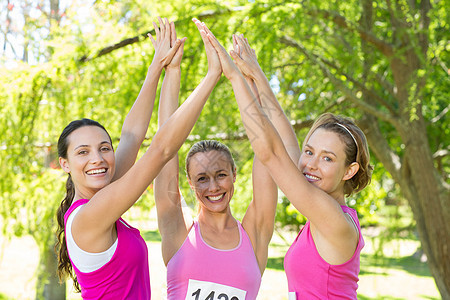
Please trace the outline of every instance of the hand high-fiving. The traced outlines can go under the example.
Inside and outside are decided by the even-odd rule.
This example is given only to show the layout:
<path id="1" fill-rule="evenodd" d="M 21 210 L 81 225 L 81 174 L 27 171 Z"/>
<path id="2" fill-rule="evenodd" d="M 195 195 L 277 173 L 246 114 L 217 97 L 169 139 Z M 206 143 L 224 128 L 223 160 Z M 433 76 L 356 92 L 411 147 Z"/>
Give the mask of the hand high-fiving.
<path id="1" fill-rule="evenodd" d="M 237 35 L 233 34 L 233 49 L 230 53 L 235 63 L 244 76 L 255 80 L 255 72 L 261 69 L 257 60 L 257 57 L 254 49 L 251 48 L 246 37 L 245 39 L 243 34 Z"/>
<path id="2" fill-rule="evenodd" d="M 225 49 L 205 24 L 196 19 L 193 19 L 197 26 L 200 32 L 205 43 L 205 48 L 209 44 L 211 44 L 218 56 L 222 70 L 223 74 L 230 80 L 234 77 L 239 76 L 243 76 L 232 60 L 230 56 Z M 209 43 L 205 40 L 208 39 Z"/>
<path id="3" fill-rule="evenodd" d="M 175 47 L 178 41 L 182 42 L 181 43 L 172 59 L 168 65 L 167 64 L 166 68 L 179 68 L 180 66 L 183 54 L 184 46 L 185 42 L 187 38 L 185 37 L 180 40 L 177 39 L 177 36 L 174 22 L 170 22 L 170 31 L 171 35 L 170 42 L 171 47 Z"/>
<path id="4" fill-rule="evenodd" d="M 183 45 L 186 38 L 184 38 L 181 40 L 176 38 L 175 27 L 173 23 L 169 23 L 168 19 L 166 17 L 163 22 L 163 20 L 158 16 L 159 26 L 154 22 L 153 23 L 154 29 L 155 27 L 156 41 L 150 33 L 148 35 L 155 49 L 155 54 L 153 58 L 153 62 L 159 63 L 164 67 L 168 66 L 171 62 L 175 55 L 177 60 L 174 63 L 174 65 L 181 63 L 182 52 L 182 48 L 180 53 L 178 53 L 178 49 Z"/>
<path id="5" fill-rule="evenodd" d="M 200 33 L 205 46 L 206 53 L 208 61 L 208 73 L 212 73 L 213 75 L 218 74 L 216 75 L 220 76 L 222 72 L 222 68 L 220 60 L 218 54 L 213 45 L 208 37 L 208 33 L 205 24 L 197 19 L 193 18 L 193 21 L 197 27 Z"/>

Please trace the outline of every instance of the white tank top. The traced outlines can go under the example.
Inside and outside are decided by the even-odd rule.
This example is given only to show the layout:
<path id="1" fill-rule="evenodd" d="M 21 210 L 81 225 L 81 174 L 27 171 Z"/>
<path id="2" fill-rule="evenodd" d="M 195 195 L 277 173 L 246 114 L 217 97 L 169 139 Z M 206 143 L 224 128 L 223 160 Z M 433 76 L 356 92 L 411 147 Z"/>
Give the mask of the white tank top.
<path id="1" fill-rule="evenodd" d="M 73 220 L 76 215 L 80 209 L 84 205 L 81 205 L 72 212 L 68 218 L 66 225 L 66 230 L 65 235 L 67 247 L 68 252 L 70 253 L 70 257 L 73 263 L 81 272 L 85 273 L 92 272 L 100 268 L 107 263 L 108 263 L 114 254 L 118 243 L 118 238 L 110 248 L 103 252 L 97 253 L 93 253 L 87 252 L 78 247 L 74 240 L 71 232 L 71 228 Z"/>

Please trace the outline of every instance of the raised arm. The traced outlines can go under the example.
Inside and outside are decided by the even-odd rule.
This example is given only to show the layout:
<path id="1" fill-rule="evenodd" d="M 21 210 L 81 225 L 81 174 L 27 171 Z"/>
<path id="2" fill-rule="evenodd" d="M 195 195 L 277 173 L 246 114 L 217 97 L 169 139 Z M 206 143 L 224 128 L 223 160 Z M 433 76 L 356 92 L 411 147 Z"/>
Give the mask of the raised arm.
<path id="1" fill-rule="evenodd" d="M 174 41 L 171 45 L 170 34 L 170 25 L 167 19 L 163 20 L 159 17 L 159 29 L 155 22 L 153 23 L 156 34 L 156 42 L 151 35 L 149 36 L 155 49 L 155 53 L 151 64 L 149 67 L 144 83 L 136 100 L 126 117 L 123 125 L 119 144 L 116 151 L 116 169 L 113 181 L 121 177 L 135 162 L 140 147 L 145 137 L 149 124 L 153 110 L 158 82 L 163 68 L 169 63 L 179 47 L 182 41 Z"/>
<path id="2" fill-rule="evenodd" d="M 158 222 L 158 226 L 162 241 L 162 249 L 163 259 L 166 265 L 170 259 L 183 242 L 187 234 L 187 225 L 183 216 L 182 209 L 181 195 L 179 191 L 179 165 L 178 154 L 175 154 L 163 168 L 154 181 L 154 191 Z M 162 85 L 159 105 L 158 120 L 159 129 L 168 120 L 178 107 L 178 98 L 180 87 L 180 80 L 181 74 L 180 65 L 183 53 L 184 39 L 183 44 L 178 50 L 171 62 L 165 69 L 165 76 Z M 173 21 L 171 24 L 171 42 L 176 42 L 176 33 Z"/>
<path id="3" fill-rule="evenodd" d="M 146 152 L 123 176 L 97 192 L 79 212 L 74 220 L 72 231 L 78 237 L 77 242 L 83 250 L 93 252 L 105 251 L 111 244 L 111 238 L 113 234 L 115 221 L 135 203 L 165 165 L 177 152 L 186 139 L 198 118 L 207 99 L 221 75 L 220 63 L 217 63 L 218 68 L 209 71 L 200 84 L 181 106 L 170 117 L 157 132 Z"/>
<path id="4" fill-rule="evenodd" d="M 242 221 L 243 226 L 249 236 L 257 259 L 261 274 L 263 274 L 266 267 L 268 256 L 268 246 L 271 240 L 273 234 L 278 194 L 278 189 L 268 170 L 259 160 L 255 155 L 253 162 L 252 177 L 253 196 Z"/>
<path id="5" fill-rule="evenodd" d="M 178 155 L 175 155 L 164 167 L 155 180 L 155 198 L 157 210 L 159 231 L 160 231 L 162 242 L 162 251 L 163 259 L 166 265 L 181 246 L 185 239 L 192 224 L 192 219 L 188 216 L 183 214 L 183 207 L 185 204 L 181 196 L 179 189 L 179 166 Z M 179 64 L 181 60 L 182 53 L 180 49 L 166 69 L 166 77 L 164 78 L 159 108 L 159 125 L 162 126 L 178 107 L 178 99 L 180 72 Z M 208 73 L 203 81 L 190 97 L 208 97 L 221 75 L 221 71 L 220 62 L 215 51 L 204 34 L 202 35 L 208 60 Z M 176 39 L 175 35 L 172 39 Z"/>
<path id="6" fill-rule="evenodd" d="M 234 51 L 232 52 L 235 63 L 244 76 L 259 104 L 261 109 L 271 121 L 281 138 L 285 147 L 294 163 L 298 162 L 300 155 L 299 145 L 293 129 L 283 110 L 279 104 L 275 96 L 265 75 L 260 67 L 254 50 L 249 46 L 248 41 L 241 35 L 233 35 L 233 41 Z M 277 187 L 267 168 L 255 156 L 252 175 L 253 181 L 253 199 L 244 218 L 244 222 L 250 220 L 249 224 L 255 224 L 254 228 L 256 233 L 255 246 L 255 252 L 260 263 L 261 272 L 267 261 L 268 248 L 273 232 L 277 200 L 278 196 Z"/>
<path id="7" fill-rule="evenodd" d="M 269 119 L 277 131 L 283 141 L 285 147 L 294 163 L 297 164 L 301 154 L 297 138 L 291 124 L 274 94 L 269 82 L 266 76 L 259 65 L 255 51 L 250 46 L 247 39 L 242 35 L 233 35 L 233 40 L 234 50 L 231 54 L 235 63 L 248 82 L 250 78 L 256 87 L 251 90 L 256 89 L 258 94 L 257 97 L 261 104 L 261 108 Z"/>
<path id="8" fill-rule="evenodd" d="M 354 231 L 348 222 L 337 202 L 328 194 L 311 184 L 307 182 L 302 172 L 291 159 L 278 132 L 259 105 L 245 79 L 231 59 L 227 52 L 210 31 L 206 28 L 209 39 L 218 53 L 221 62 L 224 75 L 229 79 L 232 85 L 246 132 L 256 155 L 269 171 L 276 183 L 295 207 L 313 223 L 322 234 L 332 243 L 336 245 L 342 245 L 343 235 L 350 236 L 354 235 Z"/>
<path id="9" fill-rule="evenodd" d="M 253 196 L 242 222 L 245 229 L 251 240 L 261 273 L 262 275 L 267 264 L 268 254 L 268 246 L 273 234 L 278 194 L 278 189 L 268 170 L 259 160 L 255 155 L 253 162 L 252 177 Z M 260 95 L 257 85 L 252 77 L 244 75 L 245 79 L 251 90 L 261 109 L 268 105 L 266 97 Z M 240 46 L 235 35 L 233 35 L 233 41 L 234 51 L 241 57 L 249 58 L 247 50 Z"/>

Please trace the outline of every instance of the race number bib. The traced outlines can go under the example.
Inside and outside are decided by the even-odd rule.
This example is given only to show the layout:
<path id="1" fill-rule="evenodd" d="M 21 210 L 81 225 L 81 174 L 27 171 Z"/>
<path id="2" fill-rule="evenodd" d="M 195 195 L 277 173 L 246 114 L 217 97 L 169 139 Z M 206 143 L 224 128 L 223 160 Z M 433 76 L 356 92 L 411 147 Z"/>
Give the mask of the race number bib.
<path id="1" fill-rule="evenodd" d="M 288 297 L 289 295 L 288 299 L 291 300 L 297 300 L 296 293 L 297 292 L 289 292 Z"/>
<path id="2" fill-rule="evenodd" d="M 215 283 L 195 280 L 189 279 L 187 294 L 185 300 L 244 300 L 247 292 L 243 290 L 237 288 Z"/>

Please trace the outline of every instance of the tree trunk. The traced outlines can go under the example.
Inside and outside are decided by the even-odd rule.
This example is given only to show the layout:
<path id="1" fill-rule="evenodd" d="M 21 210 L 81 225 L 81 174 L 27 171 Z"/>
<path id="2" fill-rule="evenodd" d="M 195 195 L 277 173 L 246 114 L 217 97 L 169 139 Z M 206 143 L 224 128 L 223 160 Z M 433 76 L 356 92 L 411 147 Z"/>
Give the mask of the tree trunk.
<path id="1" fill-rule="evenodd" d="M 366 134 L 371 150 L 399 185 L 404 196 L 408 201 L 413 213 L 422 247 L 428 259 L 429 268 L 443 299 L 450 299 L 450 226 L 449 195 L 439 180 L 439 176 L 434 166 L 426 134 L 426 129 L 422 119 L 404 126 L 409 130 L 404 130 L 406 137 L 401 137 L 405 142 L 405 156 L 402 161 L 392 152 L 378 127 L 375 116 L 365 115 L 359 123 Z"/>
<path id="2" fill-rule="evenodd" d="M 420 118 L 419 120 L 408 124 L 409 131 L 409 137 L 408 142 L 405 148 L 405 164 L 412 182 L 413 186 L 401 186 L 402 190 L 414 188 L 414 193 L 408 193 L 411 195 L 408 199 L 414 214 L 421 242 L 428 259 L 428 265 L 443 299 L 450 299 L 450 229 L 449 196 L 448 191 L 444 190 L 438 179 L 439 177 L 433 163 L 423 122 Z"/>
<path id="3" fill-rule="evenodd" d="M 398 112 L 399 124 L 398 132 L 404 146 L 404 153 L 394 153 L 388 143 L 382 135 L 374 116 L 364 116 L 362 121 L 371 149 L 400 186 L 401 190 L 411 207 L 417 226 L 422 247 L 428 259 L 429 268 L 443 299 L 450 299 L 450 222 L 449 193 L 446 189 L 434 165 L 433 158 L 428 141 L 426 123 L 423 117 L 422 106 L 423 100 L 423 89 L 427 78 L 420 74 L 423 59 L 426 55 L 428 47 L 428 37 L 426 32 L 419 33 L 416 41 L 414 35 L 405 34 L 408 21 L 398 22 L 397 16 L 393 15 L 394 39 L 401 42 L 394 50 L 395 54 L 390 61 L 390 65 L 396 89 L 395 97 L 398 101 Z M 363 12 L 361 25 L 366 31 L 371 32 L 371 5 L 364 5 L 372 2 L 368 1 L 362 1 Z M 422 18 L 422 27 L 428 29 L 429 21 L 427 14 L 430 8 L 429 1 L 423 1 L 421 8 Z M 370 55 L 362 42 L 363 53 L 367 54 L 365 62 L 370 62 Z M 414 47 L 419 40 L 420 50 Z M 366 99 L 370 101 L 370 95 L 365 95 Z"/>
<path id="4" fill-rule="evenodd" d="M 56 272 L 57 268 L 57 258 L 51 246 L 50 248 L 45 247 L 48 249 L 42 250 L 41 248 L 40 258 L 41 256 L 38 271 L 36 291 L 36 299 L 39 300 L 43 299 L 46 300 L 62 300 L 66 299 L 66 287 L 65 283 L 61 284 L 59 283 L 59 279 Z"/>

